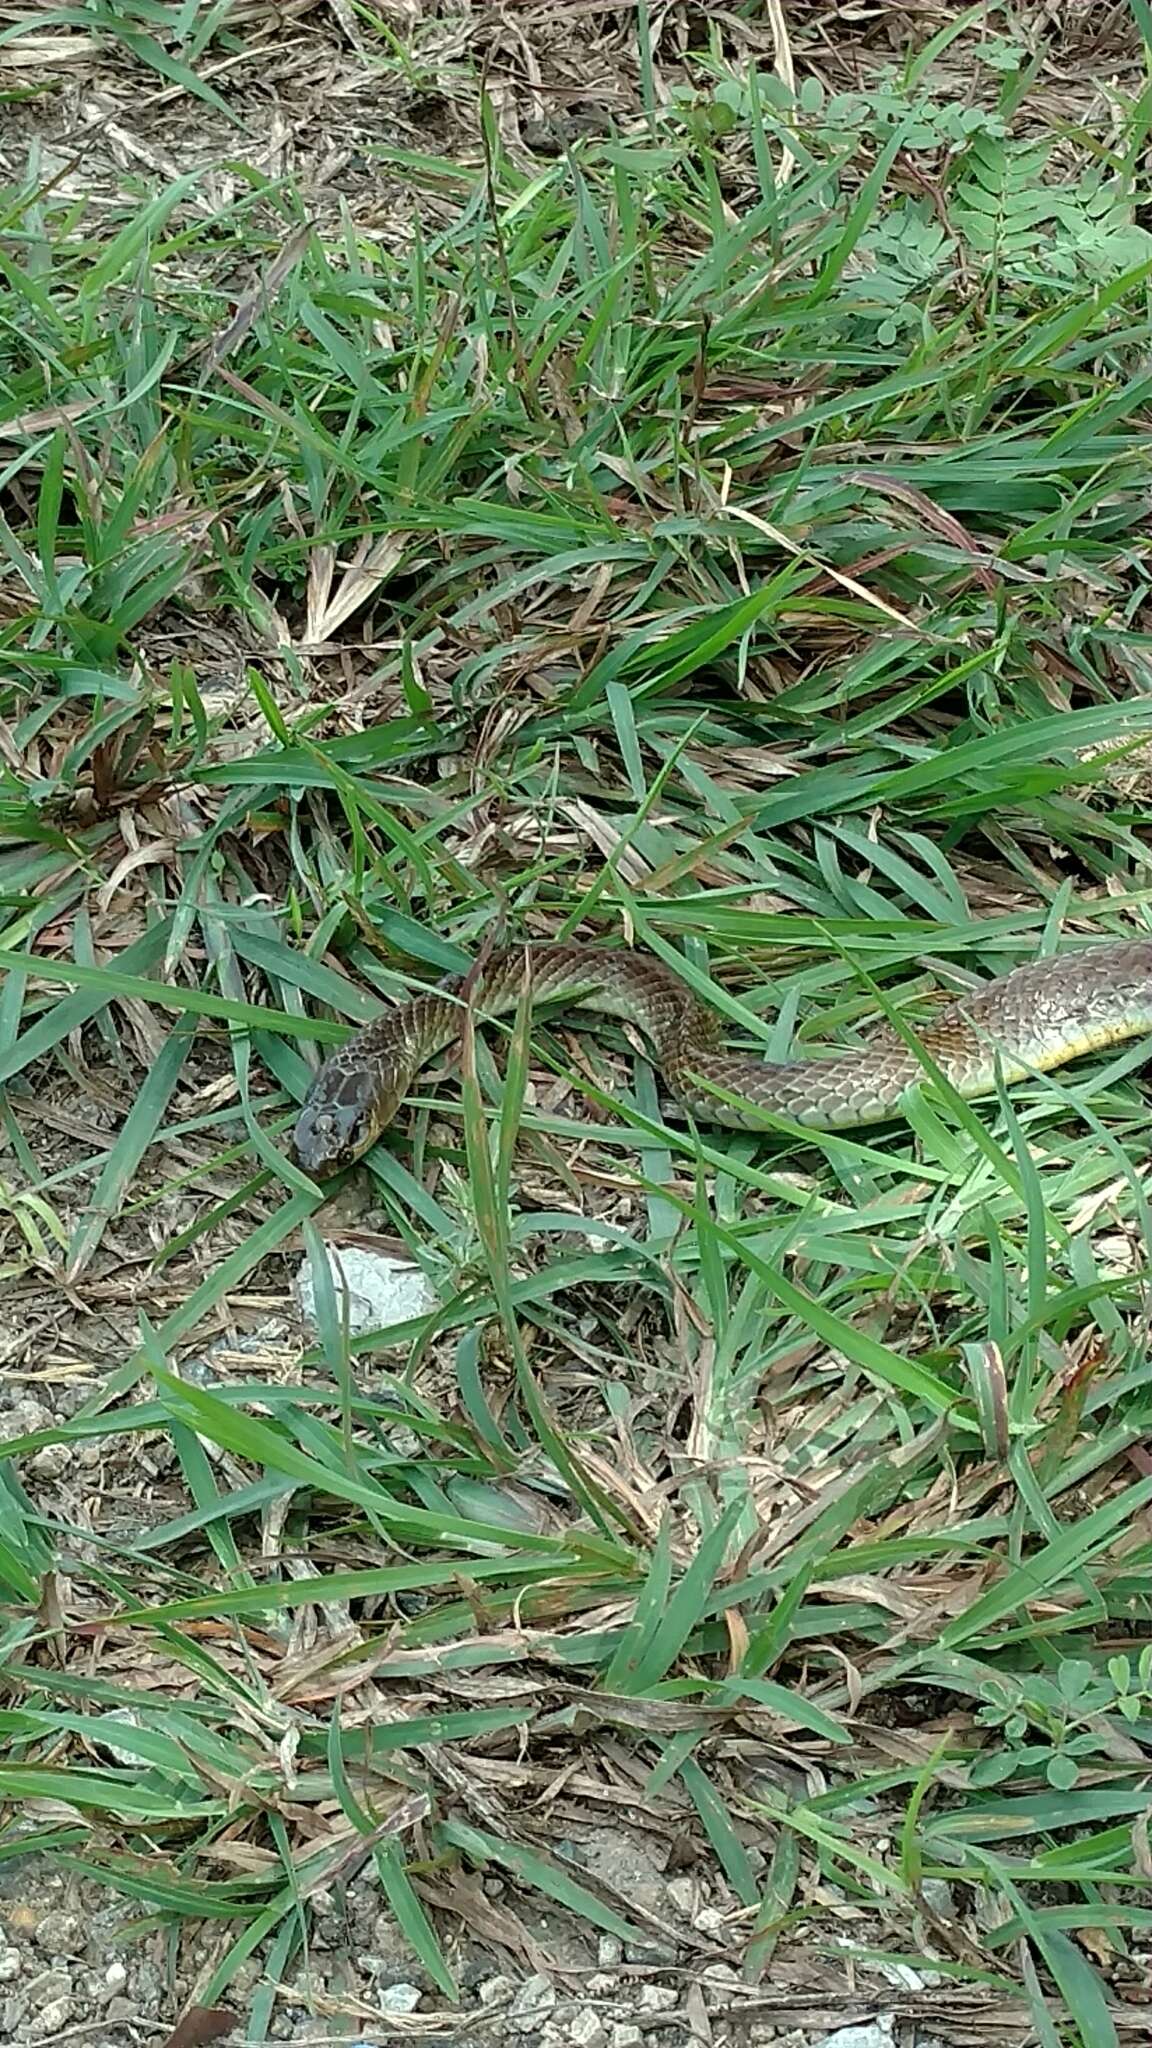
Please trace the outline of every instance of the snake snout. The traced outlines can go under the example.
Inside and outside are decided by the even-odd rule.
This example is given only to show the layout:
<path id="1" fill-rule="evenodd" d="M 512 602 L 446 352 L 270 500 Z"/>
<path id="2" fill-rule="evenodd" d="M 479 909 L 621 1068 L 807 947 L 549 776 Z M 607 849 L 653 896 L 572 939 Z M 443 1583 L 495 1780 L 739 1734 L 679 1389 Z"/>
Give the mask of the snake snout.
<path id="1" fill-rule="evenodd" d="M 399 1097 L 382 1086 L 382 1077 L 362 1068 L 353 1072 L 329 1065 L 320 1073 L 304 1101 L 293 1132 L 292 1151 L 295 1163 L 311 1176 L 324 1179 L 355 1162 L 368 1151 L 397 1110 Z"/>

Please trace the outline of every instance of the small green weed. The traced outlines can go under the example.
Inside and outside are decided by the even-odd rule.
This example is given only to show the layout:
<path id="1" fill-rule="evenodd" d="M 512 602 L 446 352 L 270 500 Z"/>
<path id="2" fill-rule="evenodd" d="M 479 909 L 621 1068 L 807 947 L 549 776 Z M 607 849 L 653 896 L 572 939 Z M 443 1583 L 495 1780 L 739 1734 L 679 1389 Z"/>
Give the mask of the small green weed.
<path id="1" fill-rule="evenodd" d="M 972 1768 L 972 1784 L 993 1785 L 1042 1769 L 1050 1785 L 1060 1791 L 1070 1791 L 1079 1781 L 1089 1761 L 1108 1758 L 1127 1728 L 1144 1735 L 1152 1700 L 1152 1644 L 1142 1650 L 1135 1666 L 1128 1657 L 1111 1658 L 1102 1671 L 1088 1659 L 1060 1660 L 1051 1678 L 1038 1671 L 1014 1683 L 999 1679 L 993 1698 L 977 1712 L 977 1722 L 999 1731 L 1001 1745 L 983 1754 Z M 1042 1737 L 1040 1742 L 1028 1741 L 1033 1734 Z"/>

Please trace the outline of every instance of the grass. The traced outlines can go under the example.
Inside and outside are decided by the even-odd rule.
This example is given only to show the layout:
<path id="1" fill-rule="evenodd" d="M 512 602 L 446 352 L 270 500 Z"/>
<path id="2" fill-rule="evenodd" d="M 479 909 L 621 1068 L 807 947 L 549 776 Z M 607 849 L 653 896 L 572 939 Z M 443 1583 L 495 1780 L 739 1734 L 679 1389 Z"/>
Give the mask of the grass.
<path id="1" fill-rule="evenodd" d="M 915 66 L 852 143 L 837 148 L 818 107 L 785 124 L 778 87 L 701 59 L 696 94 L 653 117 L 649 135 L 520 164 L 484 108 L 476 162 L 394 152 L 378 165 L 415 195 L 400 235 L 309 228 L 302 194 L 249 168 L 215 211 L 192 175 L 96 211 L 33 172 L 4 195 L 0 850 L 5 1277 L 14 1300 L 77 1302 L 142 1245 L 137 1341 L 93 1375 L 79 1411 L 4 1446 L 2 1859 L 42 1852 L 121 1891 L 145 1920 L 217 1927 L 202 2002 L 224 1999 L 251 1955 L 264 1966 L 247 2025 L 259 2039 L 280 1982 L 306 1959 L 311 1900 L 365 1861 L 429 1977 L 451 2000 L 460 1867 L 504 1874 L 511 1903 L 543 1899 L 624 1940 L 652 1940 L 648 1916 L 565 1854 L 527 1796 L 561 1766 L 594 1803 L 612 1740 L 629 1745 L 650 1826 L 696 1836 L 730 1904 L 723 1943 L 680 1929 L 691 1960 L 738 1954 L 750 1999 L 796 1954 L 935 1958 L 940 2002 L 982 1986 L 1040 2040 L 1103 2048 L 1140 2020 L 1123 1993 L 1152 1932 L 1145 1833 L 1152 1680 L 1147 1587 L 1151 1386 L 1142 1321 L 1148 1121 L 1137 1046 L 972 1109 L 929 1096 L 893 1131 L 769 1140 L 666 1123 L 657 1077 L 608 1027 L 591 1043 L 526 1020 L 466 1046 L 450 1088 L 432 1080 L 367 1169 L 386 1228 L 437 1286 L 435 1313 L 368 1338 L 349 1336 L 334 1286 L 302 1369 L 184 1377 L 181 1364 L 271 1296 L 328 1219 L 282 1141 L 317 1054 L 385 1001 L 466 962 L 493 928 L 631 942 L 674 964 L 750 1047 L 851 1038 L 875 1017 L 1072 939 L 1145 929 L 1147 676 L 1148 251 L 1052 229 L 1053 264 L 1021 254 L 1011 85 L 988 134 L 1009 157 L 987 251 L 928 241 L 931 207 L 900 195 L 912 115 L 945 150 L 944 201 L 977 176 Z M 36 1477 L 39 1451 L 90 1452 L 129 1474 L 139 1446 L 165 1479 L 144 1534 L 85 1529 Z M 70 11 L 178 84 L 216 26 L 186 7 L 171 47 L 144 6 Z M 95 1068 L 118 1103 L 111 1131 L 46 1165 L 36 1104 L 91 1100 Z M 1146 114 L 1134 103 L 1112 165 L 1135 158 Z"/>

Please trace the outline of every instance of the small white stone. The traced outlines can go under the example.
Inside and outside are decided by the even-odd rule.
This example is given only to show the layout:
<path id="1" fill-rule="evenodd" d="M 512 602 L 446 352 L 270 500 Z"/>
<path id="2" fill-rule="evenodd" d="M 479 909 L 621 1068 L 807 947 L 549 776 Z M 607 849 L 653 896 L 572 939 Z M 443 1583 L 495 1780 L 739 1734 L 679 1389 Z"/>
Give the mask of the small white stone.
<path id="1" fill-rule="evenodd" d="M 921 1992 L 924 1987 L 924 1976 L 909 1965 L 898 1961 L 878 1959 L 873 1966 L 883 1979 L 897 1988 L 915 1994 Z"/>
<path id="2" fill-rule="evenodd" d="M 658 1984 L 648 1984 L 640 1988 L 638 2002 L 640 2009 L 649 2012 L 666 2012 L 675 2009 L 679 2001 L 679 1994 L 675 1988 Z"/>
<path id="3" fill-rule="evenodd" d="M 933 1877 L 926 1877 L 921 1879 L 921 1891 L 925 1904 L 942 1919 L 951 1920 L 956 1917 L 956 1904 L 951 1885 L 945 1880 Z"/>
<path id="4" fill-rule="evenodd" d="M 893 2048 L 893 2019 L 891 2015 L 882 2015 L 874 2022 L 839 2029 L 817 2044 L 815 2048 Z"/>
<path id="5" fill-rule="evenodd" d="M 426 1314 L 437 1306 L 437 1296 L 421 1269 L 396 1258 L 360 1247 L 328 1245 L 326 1251 L 335 1301 L 337 1324 L 342 1327 L 345 1319 L 352 1335 L 383 1329 Z M 296 1273 L 296 1291 L 302 1319 L 312 1330 L 316 1327 L 316 1278 L 310 1259 L 305 1259 Z"/>
<path id="6" fill-rule="evenodd" d="M 108 1967 L 104 1976 L 104 1984 L 110 1994 L 116 1994 L 122 1991 L 128 1980 L 128 1972 L 124 1962 L 115 1959 Z"/>
<path id="7" fill-rule="evenodd" d="M 72 2016 L 73 2002 L 71 1997 L 61 1996 L 44 2004 L 36 2015 L 34 2022 L 28 2023 L 28 2038 L 35 2040 L 47 2039 L 63 2030 Z"/>
<path id="8" fill-rule="evenodd" d="M 619 1938 L 610 1934 L 602 1934 L 598 1941 L 597 1957 L 598 1967 L 602 1970 L 611 1970 L 617 1968 L 622 1960 L 623 1944 Z"/>
<path id="9" fill-rule="evenodd" d="M 682 1916 L 690 1921 L 699 1909 L 699 1890 L 696 1882 L 692 1877 L 676 1877 L 669 1881 L 667 1887 L 668 1899 Z"/>
<path id="10" fill-rule="evenodd" d="M 613 2027 L 611 2037 L 611 2048 L 643 2048 L 644 2034 L 639 2027 L 630 2022 L 618 2022 Z"/>
<path id="11" fill-rule="evenodd" d="M 702 1906 L 697 1913 L 693 1925 L 700 1932 L 708 1936 L 716 1937 L 722 1934 L 727 1924 L 727 1916 L 722 1910 L 714 1906 Z"/>
<path id="12" fill-rule="evenodd" d="M 537 2027 L 556 2006 L 556 1989 L 549 1979 L 539 1973 L 526 1979 L 519 1987 L 505 2017 L 505 2026 L 520 2031 Z"/>
<path id="13" fill-rule="evenodd" d="M 387 1434 L 388 1445 L 395 1455 L 406 1458 L 418 1458 L 424 1455 L 424 1441 L 414 1430 L 398 1424 L 392 1426 Z"/>
<path id="14" fill-rule="evenodd" d="M 23 1959 L 20 1951 L 12 1947 L 0 1950 L 0 1983 L 12 1983 L 20 1976 L 23 1965 Z"/>
<path id="15" fill-rule="evenodd" d="M 72 1462 L 73 1448 L 70 1444 L 48 1445 L 34 1454 L 30 1461 L 29 1469 L 39 1478 L 57 1479 L 67 1472 Z"/>
<path id="16" fill-rule="evenodd" d="M 615 1974 L 604 1972 L 597 1972 L 590 1975 L 585 1981 L 585 1988 L 590 1995 L 596 1997 L 605 1997 L 614 1994 L 618 1988 L 619 1980 Z"/>
<path id="17" fill-rule="evenodd" d="M 679 1948 L 674 1944 L 654 1940 L 641 1943 L 626 1943 L 625 1948 L 625 1958 L 629 1963 L 650 1970 L 659 1970 L 675 1967 L 679 1958 Z"/>
<path id="18" fill-rule="evenodd" d="M 407 1982 L 398 1982 L 382 1989 L 379 1994 L 382 2010 L 392 2014 L 410 2014 L 416 2011 L 420 2004 L 422 1993 L 419 1987 Z"/>
<path id="19" fill-rule="evenodd" d="M 31 1397 L 15 1400 L 8 1409 L 0 1412 L 0 1440 L 8 1440 L 50 1429 L 55 1421 L 52 1411 Z"/>
<path id="20" fill-rule="evenodd" d="M 69 1970 L 59 1967 L 49 1967 L 39 1972 L 26 1986 L 27 1995 L 37 2007 L 71 1997 L 73 1986 L 72 1976 Z"/>
<path id="21" fill-rule="evenodd" d="M 601 2048 L 607 2037 L 605 2027 L 598 2013 L 590 2008 L 581 2008 L 570 2022 L 567 2038 L 574 2048 Z"/>
<path id="22" fill-rule="evenodd" d="M 508 2002 L 514 1994 L 516 1988 L 513 1980 L 504 1975 L 497 1975 L 481 1983 L 478 1988 L 478 1999 L 481 2004 L 488 2007 L 502 2005 Z"/>

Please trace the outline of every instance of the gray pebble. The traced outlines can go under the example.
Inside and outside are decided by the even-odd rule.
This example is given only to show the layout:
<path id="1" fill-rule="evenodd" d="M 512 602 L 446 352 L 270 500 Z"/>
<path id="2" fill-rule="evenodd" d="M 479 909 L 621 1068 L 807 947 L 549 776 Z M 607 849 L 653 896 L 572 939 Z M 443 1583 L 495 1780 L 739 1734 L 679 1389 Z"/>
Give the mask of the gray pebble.
<path id="1" fill-rule="evenodd" d="M 674 1987 L 658 1984 L 646 1984 L 640 1988 L 638 2002 L 640 2009 L 649 2012 L 667 2012 L 675 2009 L 679 2002 L 679 1993 Z"/>
<path id="2" fill-rule="evenodd" d="M 604 2024 L 600 2016 L 594 2009 L 586 2007 L 579 2009 L 569 2023 L 567 2039 L 572 2048 L 601 2048 L 607 2037 Z"/>
<path id="3" fill-rule="evenodd" d="M 53 1412 L 32 1397 L 25 1397 L 13 1401 L 6 1411 L 0 1411 L 0 1439 L 7 1440 L 34 1434 L 52 1427 L 55 1420 Z"/>
<path id="4" fill-rule="evenodd" d="M 668 1883 L 667 1891 L 668 1900 L 684 1918 L 691 1922 L 700 1908 L 700 1893 L 698 1883 L 693 1877 L 683 1876 L 671 1879 Z"/>
<path id="5" fill-rule="evenodd" d="M 43 1970 L 26 1985 L 26 1994 L 30 2001 L 37 2004 L 50 2003 L 61 1998 L 70 1998 L 73 1990 L 72 1974 L 63 1967 L 57 1966 Z"/>
<path id="6" fill-rule="evenodd" d="M 556 2003 L 555 1987 L 547 1977 L 538 1974 L 529 1977 L 520 1985 L 504 2018 L 507 2028 L 522 2031 L 538 2026 L 554 2008 Z"/>
<path id="7" fill-rule="evenodd" d="M 815 2048 L 893 2048 L 893 2023 L 891 2015 L 883 2015 L 874 2022 L 842 2028 L 827 2036 Z"/>
<path id="8" fill-rule="evenodd" d="M 436 1306 L 436 1295 L 421 1269 L 407 1262 L 359 1246 L 326 1246 L 338 1326 L 345 1318 L 352 1334 L 382 1329 L 424 1314 Z M 311 1260 L 306 1257 L 296 1274 L 296 1291 L 302 1319 L 308 1330 L 315 1330 L 317 1290 Z"/>
<path id="9" fill-rule="evenodd" d="M 947 1920 L 956 1919 L 956 1907 L 952 1888 L 946 1880 L 933 1877 L 926 1877 L 921 1880 L 921 1891 L 925 1904 L 940 1917 Z"/>
<path id="10" fill-rule="evenodd" d="M 727 1924 L 727 1916 L 722 1909 L 711 1905 L 701 1906 L 697 1913 L 693 1924 L 698 1931 L 708 1936 L 717 1937 L 723 1933 Z"/>
<path id="11" fill-rule="evenodd" d="M 183 1359 L 180 1368 L 180 1377 L 191 1385 L 205 1389 L 210 1389 L 220 1383 L 222 1376 L 219 1370 L 213 1365 L 207 1356 L 194 1356 Z"/>
<path id="12" fill-rule="evenodd" d="M 380 2004 L 383 2011 L 393 2014 L 410 2014 L 416 2011 L 421 2001 L 423 1994 L 419 1987 L 407 1982 L 398 1982 L 385 1987 L 379 1993 Z"/>
<path id="13" fill-rule="evenodd" d="M 73 2001 L 68 1995 L 47 2001 L 38 2011 L 24 2022 L 20 2030 L 22 2037 L 31 2041 L 46 2039 L 60 2032 L 65 2028 L 73 2013 Z"/>
<path id="14" fill-rule="evenodd" d="M 652 1968 L 667 1968 L 675 1965 L 678 1960 L 678 1949 L 671 1944 L 660 1942 L 646 1942 L 642 1943 L 626 1943 L 624 1952 L 626 1960 L 631 1964 Z"/>
<path id="15" fill-rule="evenodd" d="M 33 1455 L 28 1468 L 37 1478 L 58 1479 L 68 1471 L 73 1459 L 73 1446 L 69 1444 L 47 1445 Z"/>

